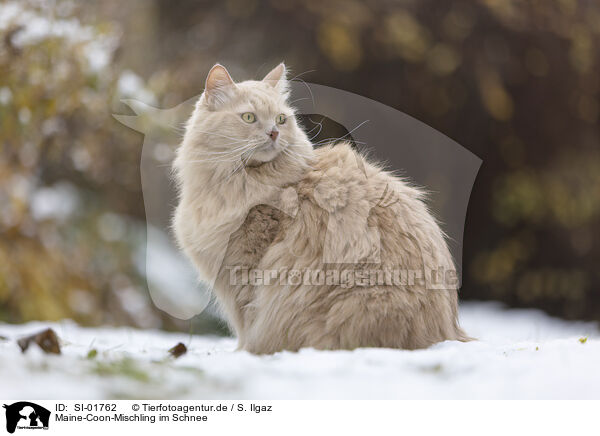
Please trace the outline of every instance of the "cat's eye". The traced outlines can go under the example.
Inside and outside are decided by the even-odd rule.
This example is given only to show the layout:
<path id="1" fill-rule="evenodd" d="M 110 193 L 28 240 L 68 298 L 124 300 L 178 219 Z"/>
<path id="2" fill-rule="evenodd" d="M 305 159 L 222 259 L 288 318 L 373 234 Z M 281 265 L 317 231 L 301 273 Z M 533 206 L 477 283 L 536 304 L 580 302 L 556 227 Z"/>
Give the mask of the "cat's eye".
<path id="1" fill-rule="evenodd" d="M 276 118 L 277 125 L 278 124 L 284 124 L 286 122 L 287 116 L 286 118 L 285 114 L 279 114 Z"/>
<path id="2" fill-rule="evenodd" d="M 248 123 L 253 123 L 256 121 L 256 117 L 254 113 L 248 112 L 244 113 L 241 116 L 244 121 Z"/>

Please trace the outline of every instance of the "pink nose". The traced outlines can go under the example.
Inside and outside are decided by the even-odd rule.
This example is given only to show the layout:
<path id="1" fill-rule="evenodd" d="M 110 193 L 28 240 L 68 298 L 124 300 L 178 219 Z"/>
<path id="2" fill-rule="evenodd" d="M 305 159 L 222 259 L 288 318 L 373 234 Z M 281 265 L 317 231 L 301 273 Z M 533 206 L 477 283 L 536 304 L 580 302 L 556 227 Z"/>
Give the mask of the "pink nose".
<path id="1" fill-rule="evenodd" d="M 279 134 L 279 131 L 275 129 L 274 129 L 269 133 L 269 137 L 274 141 L 276 140 Z"/>

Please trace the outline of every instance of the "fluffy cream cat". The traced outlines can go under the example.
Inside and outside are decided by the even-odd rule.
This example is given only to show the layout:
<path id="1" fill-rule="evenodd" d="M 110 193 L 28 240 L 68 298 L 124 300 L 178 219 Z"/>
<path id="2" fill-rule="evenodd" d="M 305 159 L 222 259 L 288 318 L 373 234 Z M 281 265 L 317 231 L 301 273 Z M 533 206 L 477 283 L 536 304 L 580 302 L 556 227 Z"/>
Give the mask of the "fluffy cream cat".
<path id="1" fill-rule="evenodd" d="M 239 339 L 239 347 L 254 353 L 267 353 L 311 347 L 319 349 L 350 349 L 362 347 L 422 348 L 443 340 L 469 340 L 457 324 L 457 283 L 453 262 L 440 228 L 425 206 L 422 192 L 370 162 L 346 144 L 329 145 L 315 150 L 295 119 L 293 108 L 289 105 L 285 66 L 281 63 L 261 81 L 233 82 L 225 67 L 217 64 L 209 71 L 204 92 L 197 103 L 173 165 L 179 192 L 179 203 L 172 223 L 179 246 L 196 266 L 201 280 L 211 285 L 220 307 Z"/>

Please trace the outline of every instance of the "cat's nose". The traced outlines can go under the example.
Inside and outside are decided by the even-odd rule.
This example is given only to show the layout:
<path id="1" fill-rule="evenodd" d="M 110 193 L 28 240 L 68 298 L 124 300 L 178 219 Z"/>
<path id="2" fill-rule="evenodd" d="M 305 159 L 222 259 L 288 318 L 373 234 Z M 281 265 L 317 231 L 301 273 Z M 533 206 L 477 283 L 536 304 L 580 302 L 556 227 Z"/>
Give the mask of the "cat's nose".
<path id="1" fill-rule="evenodd" d="M 268 132 L 268 136 L 274 141 L 276 140 L 279 134 L 279 130 L 278 132 L 277 128 L 273 128 L 269 134 Z"/>

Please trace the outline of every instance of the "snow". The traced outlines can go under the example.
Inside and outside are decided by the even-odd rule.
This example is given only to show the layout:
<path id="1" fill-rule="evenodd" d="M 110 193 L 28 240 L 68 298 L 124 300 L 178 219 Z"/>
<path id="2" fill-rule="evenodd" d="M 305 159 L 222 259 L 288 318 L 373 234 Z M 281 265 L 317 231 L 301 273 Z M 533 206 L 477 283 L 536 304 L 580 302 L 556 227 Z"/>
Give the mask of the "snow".
<path id="1" fill-rule="evenodd" d="M 35 44 L 45 39 L 54 37 L 61 38 L 75 42 L 87 41 L 93 39 L 94 33 L 90 27 L 81 25 L 78 20 L 72 18 L 70 19 L 56 18 L 39 14 L 30 10 L 26 9 L 22 3 L 13 1 L 9 1 L 0 5 L 0 30 L 4 30 L 10 26 L 21 26 L 23 27 L 15 36 L 12 41 L 18 47 Z"/>
<path id="2" fill-rule="evenodd" d="M 145 275 L 152 301 L 159 309 L 179 319 L 187 320 L 204 311 L 210 303 L 210 292 L 206 286 L 199 283 L 196 273 L 189 261 L 175 245 L 169 235 L 147 222 L 147 235 L 146 244 L 140 245 L 136 257 L 138 270 Z"/>
<path id="3" fill-rule="evenodd" d="M 55 38 L 61 39 L 63 43 L 75 45 L 84 44 L 83 55 L 90 72 L 99 74 L 110 65 L 113 55 L 119 44 L 120 32 L 116 29 L 111 29 L 111 33 L 101 33 L 92 26 L 82 24 L 78 19 L 61 17 L 61 12 L 68 13 L 69 6 L 63 2 L 54 10 L 51 2 L 47 4 L 39 1 L 38 9 L 33 7 L 35 2 L 7 1 L 0 4 L 0 32 L 7 29 L 16 28 L 20 29 L 11 40 L 12 44 L 20 48 L 37 44 L 45 40 Z M 6 100 L 0 95 L 0 103 Z M 66 9 L 62 12 L 60 8 L 66 5 Z"/>
<path id="4" fill-rule="evenodd" d="M 76 210 L 79 200 L 77 190 L 74 186 L 67 182 L 59 182 L 53 186 L 40 188 L 33 193 L 30 205 L 33 217 L 37 221 L 48 219 L 54 219 L 63 220 L 69 217 Z"/>
<path id="5" fill-rule="evenodd" d="M 12 94 L 11 89 L 5 86 L 1 88 L 0 89 L 0 104 L 3 105 L 8 105 L 12 99 Z"/>
<path id="6" fill-rule="evenodd" d="M 131 70 L 124 70 L 120 76 L 117 85 L 120 96 L 125 97 L 133 97 L 147 104 L 156 104 L 156 96 L 149 90 L 145 87 L 143 79 Z"/>
<path id="7" fill-rule="evenodd" d="M 270 356 L 256 356 L 236 350 L 236 339 L 119 328 L 82 328 L 69 321 L 54 323 L 34 322 L 22 325 L 0 324 L 0 335 L 7 337 L 0 342 L 0 398 L 55 399 L 157 398 L 347 399 L 390 398 L 413 399 L 579 399 L 600 398 L 600 376 L 597 371 L 600 360 L 600 336 L 597 324 L 557 320 L 537 310 L 512 309 L 507 311 L 499 303 L 465 303 L 461 308 L 461 323 L 468 333 L 480 339 L 470 343 L 444 342 L 425 350 L 360 349 L 352 351 L 320 351 L 304 349 L 297 353 L 283 352 Z M 53 327 L 62 340 L 62 356 L 46 355 L 35 347 L 22 354 L 13 340 L 49 326 Z M 180 341 L 188 345 L 188 353 L 175 360 L 166 351 Z M 86 356 L 92 348 L 99 352 L 93 359 Z"/>

